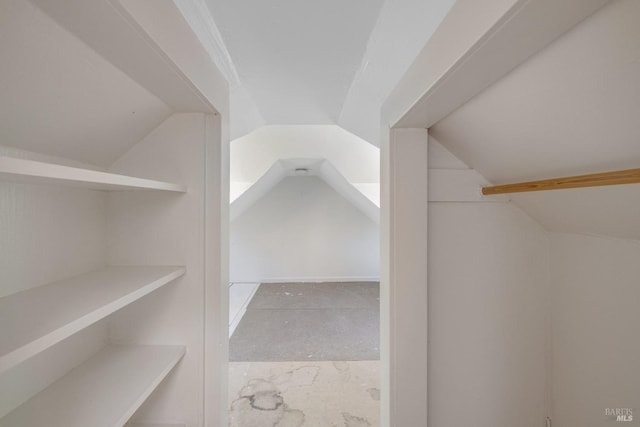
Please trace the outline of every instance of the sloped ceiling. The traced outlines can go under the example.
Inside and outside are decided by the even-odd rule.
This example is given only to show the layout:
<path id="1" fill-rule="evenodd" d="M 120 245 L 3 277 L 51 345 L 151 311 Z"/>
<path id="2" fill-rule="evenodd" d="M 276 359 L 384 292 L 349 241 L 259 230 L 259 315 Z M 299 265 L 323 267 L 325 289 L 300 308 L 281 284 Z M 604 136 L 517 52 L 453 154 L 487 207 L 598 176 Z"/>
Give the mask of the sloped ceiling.
<path id="1" fill-rule="evenodd" d="M 371 33 L 362 63 L 352 82 L 342 108 L 338 124 L 375 145 L 379 145 L 380 129 L 379 125 L 381 107 L 423 47 L 434 33 L 456 0 L 385 0 L 376 25 Z"/>
<path id="2" fill-rule="evenodd" d="M 286 176 L 296 176 L 295 168 L 305 168 L 303 175 L 318 176 L 357 208 L 375 221 L 379 221 L 380 150 L 367 142 L 337 126 L 331 125 L 291 125 L 287 126 L 266 126 L 232 142 L 230 160 L 231 202 L 231 219 L 235 218 L 252 205 Z"/>
<path id="3" fill-rule="evenodd" d="M 254 98 L 263 116 L 269 123 L 292 124 L 329 124 L 337 121 L 346 93 L 363 56 L 367 40 L 376 20 L 383 0 L 352 0 L 348 2 L 337 0 L 314 2 L 291 0 L 268 2 L 260 0 L 209 0 L 208 4 L 243 83 Z"/>
<path id="4" fill-rule="evenodd" d="M 455 0 L 368 0 L 309 2 L 283 0 L 275 2 L 220 0 L 175 0 L 198 36 L 231 83 L 231 139 L 238 138 L 264 125 L 315 124 L 338 124 L 378 146 L 380 110 L 381 104 L 442 20 Z M 210 16 L 202 16 L 205 10 L 210 10 Z"/>
<path id="5" fill-rule="evenodd" d="M 611 169 L 637 167 L 640 161 L 640 119 L 640 34 L 640 2 L 633 0 L 618 0 L 612 2 L 491 87 L 431 128 L 431 132 L 458 157 L 496 183 L 595 172 Z"/>
<path id="6" fill-rule="evenodd" d="M 172 113 L 166 104 L 112 65 L 26 0 L 0 1 L 0 106 L 0 144 L 53 155 L 101 166 L 107 166 Z"/>
<path id="7" fill-rule="evenodd" d="M 495 184 L 532 180 L 640 167 L 640 17 L 640 3 L 636 0 L 614 0 L 509 74 L 431 128 L 430 133 L 459 158 Z M 629 238 L 640 238 L 640 187 L 636 185 L 580 190 L 563 190 L 534 193 L 513 194 L 512 199 L 550 230 L 592 233 Z"/>
<path id="8" fill-rule="evenodd" d="M 255 182 L 280 158 L 327 158 L 350 183 L 380 183 L 380 150 L 362 139 L 336 126 L 330 125 L 300 126 L 292 125 L 290 126 L 266 126 L 232 142 L 230 172 L 232 182 Z"/>
<path id="9" fill-rule="evenodd" d="M 321 179 L 351 204 L 372 220 L 379 223 L 380 219 L 380 213 L 379 204 L 370 199 L 351 183 L 326 159 L 309 159 L 299 158 L 297 159 L 279 159 L 268 169 L 266 173 L 236 198 L 232 202 L 230 206 L 230 219 L 234 220 L 258 201 L 286 177 L 315 176 Z"/>

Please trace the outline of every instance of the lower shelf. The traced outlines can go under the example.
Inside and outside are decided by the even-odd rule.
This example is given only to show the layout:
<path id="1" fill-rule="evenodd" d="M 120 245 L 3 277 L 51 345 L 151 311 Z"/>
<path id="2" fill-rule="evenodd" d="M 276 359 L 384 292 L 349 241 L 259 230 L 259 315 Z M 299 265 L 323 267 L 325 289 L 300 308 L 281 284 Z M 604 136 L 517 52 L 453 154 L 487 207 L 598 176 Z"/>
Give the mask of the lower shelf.
<path id="1" fill-rule="evenodd" d="M 0 427 L 122 427 L 185 354 L 185 348 L 181 346 L 126 346 L 112 345 L 106 347 L 93 357 L 71 371 L 65 376 L 1 419 Z"/>
<path id="2" fill-rule="evenodd" d="M 185 268 L 177 266 L 112 266 L 104 269 L 17 293 L 0 299 L 0 373 L 9 369 L 118 310 L 169 283 L 185 273 Z"/>

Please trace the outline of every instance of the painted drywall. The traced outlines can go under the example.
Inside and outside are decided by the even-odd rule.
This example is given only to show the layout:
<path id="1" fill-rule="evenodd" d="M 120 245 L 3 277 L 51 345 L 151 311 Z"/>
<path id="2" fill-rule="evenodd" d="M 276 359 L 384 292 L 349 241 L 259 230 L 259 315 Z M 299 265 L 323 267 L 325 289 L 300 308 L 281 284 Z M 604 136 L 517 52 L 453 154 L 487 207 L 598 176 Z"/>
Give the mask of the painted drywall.
<path id="1" fill-rule="evenodd" d="M 379 234 L 378 225 L 367 217 L 317 177 L 287 177 L 256 203 L 231 223 L 230 242 L 230 281 L 235 282 L 354 280 L 370 280 L 379 277 Z"/>
<path id="2" fill-rule="evenodd" d="M 51 185 L 36 185 L 1 181 L 0 186 L 0 242 L 0 297 L 6 295 L 90 271 L 104 265 L 106 253 L 105 249 L 106 217 L 105 211 L 106 199 L 102 192 Z M 57 158 L 0 146 L 0 155 L 77 166 L 81 164 Z"/>
<path id="3" fill-rule="evenodd" d="M 489 180 L 496 183 L 548 178 L 636 167 L 640 158 L 640 146 L 636 143 L 640 125 L 634 118 L 640 114 L 640 106 L 637 101 L 640 94 L 640 64 L 638 52 L 640 45 L 640 3 L 634 0 L 608 1 L 606 5 L 450 115 L 429 130 L 459 158 L 478 170 Z"/>
<path id="4" fill-rule="evenodd" d="M 336 125 L 304 125 L 302 126 L 265 126 L 231 143 L 231 182 L 256 182 L 278 159 L 297 158 L 324 158 L 331 162 L 350 183 L 380 183 L 380 149 Z"/>
<path id="5" fill-rule="evenodd" d="M 428 381 L 428 407 L 429 425 L 435 427 L 451 427 L 465 425 L 484 427 L 537 427 L 544 425 L 546 388 L 547 328 L 548 239 L 543 229 L 516 207 L 507 203 L 445 203 L 429 203 L 428 328 L 429 332 Z"/>
<path id="6" fill-rule="evenodd" d="M 634 408 L 633 421 L 637 422 L 640 405 L 640 372 L 637 364 L 640 359 L 640 343 L 638 337 L 640 290 L 638 279 L 640 275 L 640 241 L 615 239 L 573 234 L 551 233 L 552 336 L 553 407 L 552 412 L 554 425 L 565 427 L 598 427 L 615 424 L 615 417 L 607 416 L 605 412 L 606 408 Z"/>
<path id="7" fill-rule="evenodd" d="M 218 28 L 206 4 L 206 0 L 176 0 L 174 3 L 179 9 L 197 37 L 229 84 L 229 106 L 230 116 L 234 118 L 229 124 L 229 135 L 231 140 L 241 137 L 266 124 L 265 120 L 256 105 L 252 97 L 241 83 L 240 78 Z"/>
<path id="8" fill-rule="evenodd" d="M 287 2 L 267 3 L 257 0 L 251 0 L 241 3 L 231 0 L 205 1 L 218 28 L 243 84 L 268 123 L 273 124 L 327 124 L 336 122 L 349 86 L 361 62 L 369 36 L 376 23 L 383 0 L 355 0 L 347 3 L 335 0 L 320 2 Z"/>
<path id="9" fill-rule="evenodd" d="M 382 273 L 380 298 L 381 314 L 381 420 L 383 426 L 427 425 L 427 353 L 428 341 L 427 328 L 428 194 L 428 133 L 426 129 L 393 129 L 390 134 L 390 144 L 383 143 L 382 150 L 388 150 L 387 162 L 381 166 L 388 175 L 389 192 L 382 200 L 382 215 L 388 217 L 388 221 L 382 221 L 381 233 L 383 242 L 382 260 L 386 271 Z M 387 276 L 389 269 L 393 274 Z"/>
<path id="10" fill-rule="evenodd" d="M 568 11 L 605 5 L 528 60 L 431 128 L 430 132 L 455 154 L 495 184 L 637 168 L 640 161 L 640 146 L 637 142 L 640 124 L 636 119 L 640 114 L 640 54 L 640 2 L 633 0 L 600 2 L 596 0 L 572 5 L 565 2 L 553 2 Z M 512 200 L 550 231 L 605 235 L 613 237 L 640 239 L 640 229 L 637 225 L 637 213 L 640 209 L 640 199 L 637 185 L 515 194 Z M 529 27 L 542 32 L 546 24 L 530 23 Z M 554 19 L 540 18 L 546 22 L 556 20 L 560 17 L 548 12 Z"/>
<path id="11" fill-rule="evenodd" d="M 486 202 L 472 194 L 484 180 L 475 170 L 467 169 L 430 135 L 429 142 L 428 274 L 428 419 L 430 427 L 453 427 L 470 425 L 482 427 L 538 427 L 544 424 L 547 409 L 549 353 L 548 264 L 549 243 L 546 231 L 516 206 L 507 202 Z M 468 179 L 452 182 L 433 178 L 442 173 L 468 175 Z"/>
<path id="12" fill-rule="evenodd" d="M 164 421 L 178 421 L 195 426 L 203 425 L 204 353 L 204 261 L 205 227 L 204 201 L 206 145 L 211 139 L 206 114 L 175 114 L 137 144 L 111 167 L 111 171 L 179 183 L 188 186 L 187 194 L 165 194 L 146 192 L 122 192 L 108 194 L 108 260 L 110 264 L 185 265 L 188 273 L 183 277 L 114 314 L 109 320 L 109 338 L 116 343 L 157 344 L 178 344 L 187 346 L 187 353 L 172 373 L 156 390 L 132 418 L 135 422 Z"/>
<path id="13" fill-rule="evenodd" d="M 38 185 L 0 181 L 0 297 L 8 295 L 97 269 L 104 265 L 106 254 L 106 196 L 103 192 L 49 185 Z M 88 330 L 64 341 L 0 375 L 0 418 L 4 415 L 56 380 L 97 351 L 106 339 L 106 329 L 100 323 Z M 77 166 L 82 164 L 64 159 L 7 147 L 0 146 L 0 155 Z"/>
<path id="14" fill-rule="evenodd" d="M 314 176 L 319 178 L 331 187 L 338 193 L 376 223 L 380 223 L 379 198 L 379 183 L 371 183 L 354 185 L 345 178 L 332 163 L 325 159 L 282 159 L 275 162 L 269 170 L 256 182 L 239 195 L 230 192 L 230 216 L 231 222 L 259 200 L 283 179 L 288 176 Z M 230 190 L 237 190 L 238 186 L 230 184 Z"/>
<path id="15" fill-rule="evenodd" d="M 103 320 L 77 333 L 28 359 L 15 367 L 0 374 L 0 419 L 42 390 L 49 386 L 102 349 L 107 342 L 107 331 L 106 322 Z"/>
<path id="16" fill-rule="evenodd" d="M 386 0 L 383 4 L 376 25 L 370 35 L 365 53 L 360 66 L 354 77 L 341 110 L 339 124 L 375 145 L 380 146 L 380 111 L 382 105 L 425 44 L 436 30 L 454 3 L 454 0 Z"/>
<path id="17" fill-rule="evenodd" d="M 113 65 L 27 0 L 14 0 L 0 4 L 0 54 L 5 65 L 0 70 L 0 81 L 5 82 L 0 90 L 0 126 L 3 144 L 106 166 L 171 114 L 171 110 L 166 104 Z"/>

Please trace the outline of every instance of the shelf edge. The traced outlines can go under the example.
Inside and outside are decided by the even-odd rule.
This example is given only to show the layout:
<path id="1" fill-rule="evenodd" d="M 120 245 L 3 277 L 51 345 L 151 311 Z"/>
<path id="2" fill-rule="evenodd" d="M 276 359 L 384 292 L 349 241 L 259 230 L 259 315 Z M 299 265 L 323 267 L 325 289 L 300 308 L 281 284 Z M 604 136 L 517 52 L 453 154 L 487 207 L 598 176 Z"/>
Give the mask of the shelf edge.
<path id="1" fill-rule="evenodd" d="M 133 292 L 123 296 L 97 309 L 78 318 L 71 322 L 8 353 L 0 357 L 0 374 L 10 369 L 84 329 L 112 314 L 122 308 L 149 294 L 163 286 L 182 276 L 186 273 L 186 267 L 177 267 L 174 271 L 145 285 Z"/>
<path id="2" fill-rule="evenodd" d="M 183 193 L 187 192 L 186 186 L 172 183 L 105 172 L 79 168 L 43 162 L 22 159 L 6 156 L 0 156 L 0 176 L 12 181 L 32 183 L 58 183 L 100 190 L 151 190 Z"/>
<path id="3" fill-rule="evenodd" d="M 165 367 L 155 379 L 138 398 L 122 416 L 118 422 L 114 427 L 124 427 L 129 420 L 148 398 L 159 385 L 174 368 L 186 353 L 186 346 L 180 346 L 182 350 L 179 355 L 169 365 Z"/>

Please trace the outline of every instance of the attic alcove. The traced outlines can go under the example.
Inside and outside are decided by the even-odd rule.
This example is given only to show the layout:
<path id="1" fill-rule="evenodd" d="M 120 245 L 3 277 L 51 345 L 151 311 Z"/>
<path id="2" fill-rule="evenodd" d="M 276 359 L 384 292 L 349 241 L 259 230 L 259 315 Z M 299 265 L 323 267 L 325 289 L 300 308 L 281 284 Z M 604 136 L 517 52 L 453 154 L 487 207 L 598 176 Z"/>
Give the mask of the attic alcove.
<path id="1" fill-rule="evenodd" d="M 267 126 L 231 142 L 230 253 L 230 281 L 239 283 L 353 281 L 379 281 L 379 226 L 380 220 L 379 197 L 379 148 L 335 125 L 291 125 L 287 126 Z"/>
<path id="2" fill-rule="evenodd" d="M 226 111 L 226 84 L 172 2 L 55 2 L 18 0 L 2 3 L 0 17 L 1 93 L 0 212 L 0 426 L 95 426 L 116 427 L 134 421 L 158 421 L 202 425 L 204 409 L 204 375 L 205 283 L 219 283 L 218 271 L 207 280 L 205 269 L 219 268 L 213 257 L 206 267 L 204 250 L 217 235 L 207 224 L 221 222 L 215 174 L 222 169 L 222 128 Z M 193 57 L 186 58 L 177 54 L 188 49 Z"/>

